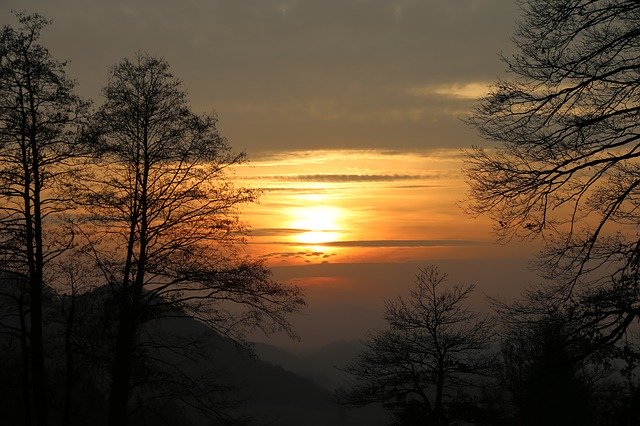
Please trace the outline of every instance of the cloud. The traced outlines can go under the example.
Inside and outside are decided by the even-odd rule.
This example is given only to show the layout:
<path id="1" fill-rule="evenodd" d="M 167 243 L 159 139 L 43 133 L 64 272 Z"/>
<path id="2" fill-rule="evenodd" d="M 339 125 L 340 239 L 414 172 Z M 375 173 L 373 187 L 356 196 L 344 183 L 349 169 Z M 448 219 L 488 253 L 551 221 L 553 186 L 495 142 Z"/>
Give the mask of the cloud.
<path id="1" fill-rule="evenodd" d="M 485 245 L 488 243 L 484 242 L 471 240 L 357 240 L 353 241 L 337 241 L 323 244 L 332 247 L 428 247 L 451 246 L 472 246 Z"/>
<path id="2" fill-rule="evenodd" d="M 255 179 L 290 182 L 322 182 L 329 183 L 352 182 L 389 182 L 398 181 L 419 180 L 439 177 L 436 175 L 403 174 L 344 174 L 321 173 L 317 174 L 300 174 L 261 176 L 255 177 Z"/>
<path id="3" fill-rule="evenodd" d="M 263 259 L 278 259 L 282 260 L 293 259 L 298 259 L 303 260 L 307 263 L 310 263 L 315 260 L 319 260 L 325 262 L 331 257 L 335 255 L 335 253 L 327 253 L 320 251 L 315 251 L 308 250 L 304 251 L 297 251 L 293 252 L 291 251 L 275 252 L 264 254 L 260 256 Z"/>
<path id="4" fill-rule="evenodd" d="M 257 190 L 264 192 L 289 192 L 299 194 L 315 194 L 329 192 L 328 188 L 315 188 L 309 189 L 311 188 L 289 187 L 261 187 Z M 344 190 L 347 189 L 351 189 L 351 187 L 340 187 Z"/>
<path id="5" fill-rule="evenodd" d="M 396 0 L 392 1 L 334 0 L 185 0 L 97 1 L 75 0 L 2 0 L 0 21 L 15 24 L 9 10 L 38 11 L 54 21 L 44 34 L 47 46 L 59 60 L 70 60 L 69 74 L 78 80 L 78 93 L 100 102 L 99 92 L 106 81 L 107 68 L 138 49 L 162 56 L 168 60 L 176 76 L 182 80 L 195 110 L 205 112 L 218 111 L 222 128 L 233 146 L 247 151 L 252 157 L 263 151 L 283 151 L 302 147 L 332 149 L 347 147 L 416 150 L 438 147 L 462 147 L 474 143 L 469 131 L 447 109 L 445 94 L 454 98 L 469 96 L 469 87 L 445 85 L 451 82 L 473 82 L 493 79 L 503 68 L 495 53 L 510 47 L 508 37 L 518 10 L 514 1 L 494 0 Z M 420 87 L 431 83 L 435 96 L 424 98 L 407 95 L 405 88 Z"/>
<path id="6" fill-rule="evenodd" d="M 319 244 L 308 244 L 293 242 L 288 243 L 276 242 L 270 244 L 288 245 L 303 246 L 307 245 L 312 246 L 340 247 L 351 248 L 365 248 L 369 247 L 374 248 L 412 247 L 432 247 L 455 246 L 477 246 L 490 245 L 486 242 L 476 240 L 434 239 L 432 240 L 363 240 L 341 241 L 336 241 Z"/>
<path id="7" fill-rule="evenodd" d="M 467 99 L 471 100 L 479 98 L 485 95 L 489 92 L 490 83 L 486 82 L 472 82 L 468 83 L 456 83 L 431 86 L 419 86 L 411 87 L 407 92 L 412 95 L 418 97 L 427 97 L 435 95 L 459 99 Z"/>
<path id="8" fill-rule="evenodd" d="M 256 228 L 250 230 L 251 236 L 286 236 L 293 235 L 305 232 L 309 231 L 308 230 L 292 228 Z"/>
<path id="9" fill-rule="evenodd" d="M 445 186 L 443 185 L 437 185 L 426 184 L 422 185 L 396 185 L 395 188 L 400 189 L 412 189 L 431 188 L 441 188 Z"/>

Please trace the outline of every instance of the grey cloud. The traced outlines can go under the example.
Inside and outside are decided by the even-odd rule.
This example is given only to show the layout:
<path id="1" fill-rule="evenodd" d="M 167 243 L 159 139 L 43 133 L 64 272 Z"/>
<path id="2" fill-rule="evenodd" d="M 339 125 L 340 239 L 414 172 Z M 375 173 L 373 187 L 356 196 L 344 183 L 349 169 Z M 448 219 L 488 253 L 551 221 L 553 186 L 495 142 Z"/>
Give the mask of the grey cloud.
<path id="1" fill-rule="evenodd" d="M 401 150 L 451 146 L 470 146 L 476 136 L 463 126 L 452 111 L 460 110 L 460 102 L 440 98 L 424 99 L 406 93 L 409 88 L 493 80 L 503 67 L 496 57 L 499 50 L 509 51 L 509 38 L 517 12 L 514 1 L 496 0 L 241 0 L 187 0 L 179 2 L 164 0 L 127 1 L 65 0 L 46 2 L 35 0 L 4 0 L 0 16 L 3 23 L 16 22 L 9 14 L 11 9 L 41 12 L 53 20 L 53 26 L 44 33 L 44 41 L 56 57 L 71 60 L 70 72 L 80 83 L 80 93 L 99 102 L 100 88 L 104 85 L 108 67 L 139 49 L 164 56 L 170 63 L 175 74 L 183 80 L 195 108 L 204 111 L 218 110 L 223 131 L 233 146 L 247 150 L 250 155 L 269 150 L 354 147 Z"/>
<path id="2" fill-rule="evenodd" d="M 310 190 L 309 188 L 289 187 L 261 187 L 256 190 L 263 192 L 288 192 L 302 194 L 316 194 L 325 192 L 329 192 L 326 188 L 314 188 Z M 266 179 L 266 177 L 261 177 L 261 179 Z M 349 188 L 342 187 L 342 189 L 347 189 Z"/>
<path id="3" fill-rule="evenodd" d="M 263 187 L 258 189 L 259 191 L 268 192 L 287 192 L 299 194 L 314 194 L 330 192 L 333 190 L 325 188 L 314 188 L 310 190 L 309 188 L 283 187 Z M 394 188 L 401 189 L 440 188 L 445 187 L 445 185 L 431 184 L 420 184 L 416 185 L 395 185 Z M 344 182 L 371 182 L 377 180 L 370 180 L 338 181 L 336 180 L 332 181 L 326 180 L 321 182 L 329 182 L 333 183 Z M 340 190 L 347 190 L 355 188 L 355 186 L 340 186 Z M 394 181 L 391 179 L 383 179 L 377 181 L 384 182 Z"/>
<path id="4" fill-rule="evenodd" d="M 445 186 L 443 185 L 396 185 L 395 188 L 400 189 L 412 189 L 431 188 L 441 188 Z"/>
<path id="5" fill-rule="evenodd" d="M 251 229 L 250 234 L 253 236 L 286 236 L 293 235 L 309 231 L 307 230 L 291 228 L 254 228 L 256 229 Z"/>
<path id="6" fill-rule="evenodd" d="M 352 182 L 387 182 L 413 180 L 422 180 L 434 176 L 405 174 L 298 174 L 296 175 L 277 175 L 256 177 L 259 179 L 264 179 L 273 181 L 296 182 L 320 182 L 329 183 Z"/>
<path id="7" fill-rule="evenodd" d="M 314 260 L 318 260 L 325 261 L 336 254 L 321 252 L 323 251 L 297 251 L 293 252 L 289 251 L 284 251 L 282 252 L 274 252 L 265 254 L 260 257 L 263 259 L 280 259 L 284 260 L 289 259 L 300 259 L 306 262 L 310 262 Z"/>
<path id="8" fill-rule="evenodd" d="M 487 245 L 488 243 L 480 241 L 468 240 L 356 240 L 354 241 L 339 241 L 324 243 L 321 245 L 332 247 L 381 247 L 428 247 L 451 246 L 474 246 Z"/>
<path id="9" fill-rule="evenodd" d="M 297 246 L 318 246 L 354 248 L 377 248 L 410 247 L 418 248 L 421 247 L 437 247 L 460 246 L 481 246 L 490 245 L 490 243 L 484 241 L 470 240 L 444 239 L 435 239 L 431 240 L 361 240 L 339 241 L 327 242 L 319 244 L 315 243 L 281 242 L 271 242 L 266 244 Z"/>

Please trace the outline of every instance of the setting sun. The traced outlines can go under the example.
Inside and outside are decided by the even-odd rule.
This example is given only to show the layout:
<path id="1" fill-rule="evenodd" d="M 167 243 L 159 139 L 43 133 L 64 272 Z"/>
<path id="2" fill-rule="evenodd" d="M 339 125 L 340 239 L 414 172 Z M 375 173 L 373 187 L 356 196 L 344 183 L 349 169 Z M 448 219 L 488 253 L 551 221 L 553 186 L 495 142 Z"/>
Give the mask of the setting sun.
<path id="1" fill-rule="evenodd" d="M 303 244 L 320 244 L 338 240 L 343 229 L 342 218 L 343 214 L 342 209 L 336 207 L 321 205 L 312 205 L 310 206 L 292 208 L 289 213 L 291 218 L 290 227 L 299 231 L 292 236 L 292 241 Z"/>

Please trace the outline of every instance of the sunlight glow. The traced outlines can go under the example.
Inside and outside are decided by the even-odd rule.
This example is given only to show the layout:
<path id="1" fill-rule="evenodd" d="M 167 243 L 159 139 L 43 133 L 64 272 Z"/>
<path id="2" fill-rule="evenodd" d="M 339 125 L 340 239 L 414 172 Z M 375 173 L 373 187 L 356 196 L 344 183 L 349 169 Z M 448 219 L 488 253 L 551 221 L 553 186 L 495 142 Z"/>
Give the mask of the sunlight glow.
<path id="1" fill-rule="evenodd" d="M 343 213 L 340 208 L 323 205 L 312 205 L 310 206 L 291 208 L 289 213 L 292 219 L 290 223 L 291 228 L 303 230 L 292 237 L 295 242 L 306 244 L 320 244 L 338 240 L 340 236 L 340 232 L 343 228 L 342 219 Z"/>
<path id="2" fill-rule="evenodd" d="M 486 241 L 490 239 L 490 224 L 460 215 L 459 205 L 468 188 L 460 171 L 463 155 L 459 149 L 407 153 L 367 150 L 306 151 L 278 152 L 277 156 L 266 156 L 248 166 L 239 167 L 236 172 L 243 184 L 263 192 L 259 205 L 248 205 L 242 214 L 254 231 L 250 243 L 251 250 L 271 265 L 300 265 L 330 263 L 402 262 L 428 259 L 461 258 L 465 256 L 485 256 L 486 250 L 479 250 L 477 245 L 446 244 L 446 240 Z M 412 245 L 384 243 L 403 240 L 415 241 Z"/>

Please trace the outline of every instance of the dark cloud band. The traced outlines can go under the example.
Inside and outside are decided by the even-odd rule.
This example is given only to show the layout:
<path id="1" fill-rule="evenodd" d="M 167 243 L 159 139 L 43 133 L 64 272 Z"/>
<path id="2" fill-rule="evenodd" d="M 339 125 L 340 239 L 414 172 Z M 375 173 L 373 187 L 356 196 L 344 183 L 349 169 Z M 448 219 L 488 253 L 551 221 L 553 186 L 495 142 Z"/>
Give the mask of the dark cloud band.
<path id="1" fill-rule="evenodd" d="M 304 246 L 323 247 L 368 248 L 380 248 L 411 247 L 415 248 L 424 247 L 444 247 L 451 246 L 455 247 L 466 246 L 481 246 L 490 245 L 487 241 L 469 240 L 443 239 L 434 239 L 432 240 L 364 240 L 336 241 L 320 243 L 281 242 L 260 242 L 256 244 L 280 245 L 289 246 L 296 246 L 300 247 Z M 273 236 L 288 235 L 285 230 L 274 230 L 277 231 L 269 235 Z M 265 236 L 270 234 L 264 233 Z M 288 230 L 294 233 L 293 230 Z"/>
<path id="2" fill-rule="evenodd" d="M 451 246 L 473 246 L 486 245 L 486 242 L 471 240 L 452 240 L 446 239 L 444 240 L 366 240 L 344 241 L 337 241 L 325 243 L 320 245 L 332 247 L 378 247 L 382 248 L 387 247 L 428 247 Z"/>
<path id="3" fill-rule="evenodd" d="M 335 182 L 339 183 L 344 182 L 380 182 L 411 181 L 438 178 L 438 175 L 433 175 L 395 174 L 298 174 L 294 175 L 281 175 L 259 176 L 254 179 L 287 182 L 318 182 L 331 183 Z"/>

